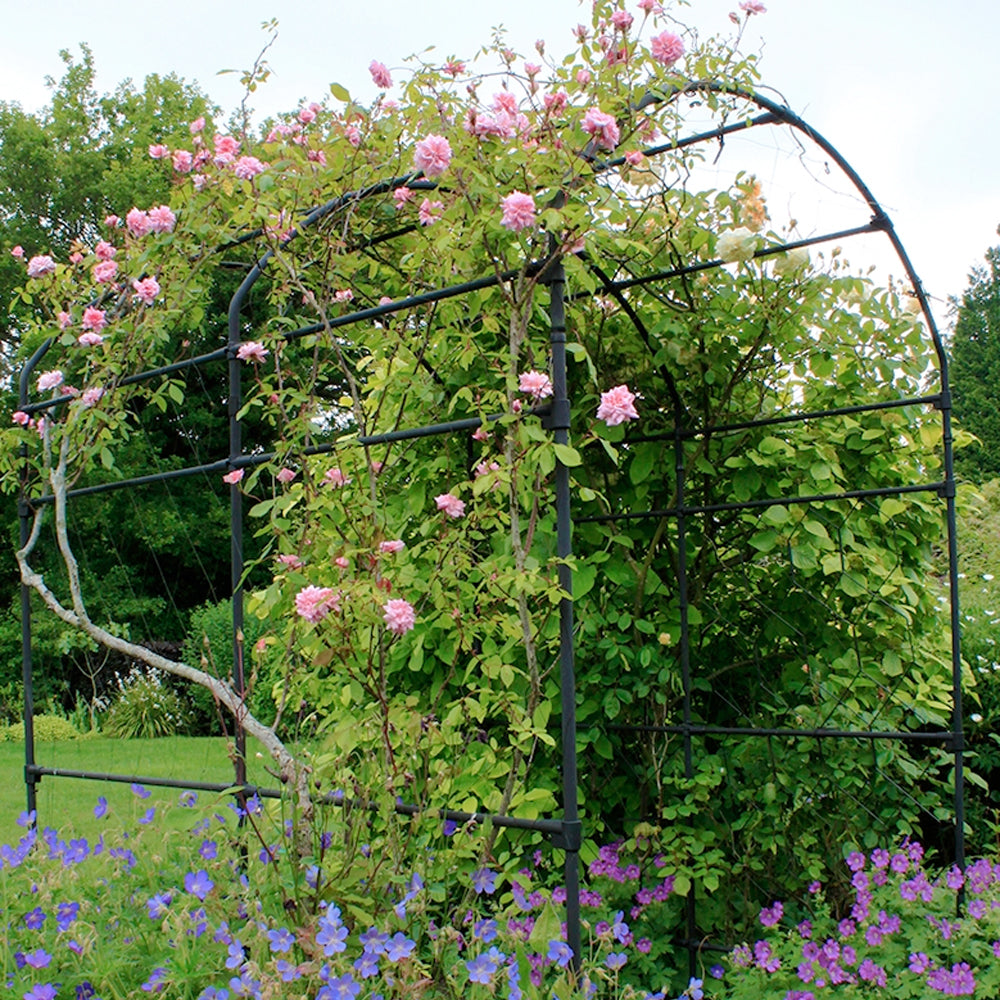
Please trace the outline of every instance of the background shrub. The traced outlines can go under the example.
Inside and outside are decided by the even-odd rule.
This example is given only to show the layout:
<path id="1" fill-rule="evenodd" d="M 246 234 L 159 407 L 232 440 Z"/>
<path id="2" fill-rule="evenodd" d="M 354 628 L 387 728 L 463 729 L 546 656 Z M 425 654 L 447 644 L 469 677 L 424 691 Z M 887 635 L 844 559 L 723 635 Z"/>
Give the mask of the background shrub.
<path id="1" fill-rule="evenodd" d="M 128 676 L 119 680 L 119 690 L 104 721 L 104 730 L 107 734 L 122 738 L 145 738 L 176 735 L 190 728 L 190 714 L 177 692 L 165 683 L 161 674 L 154 670 L 142 672 L 134 666 Z"/>
<path id="2" fill-rule="evenodd" d="M 37 741 L 52 742 L 76 739 L 80 738 L 82 734 L 67 720 L 58 716 L 45 714 L 34 717 L 34 736 Z M 0 729 L 1 738 L 7 742 L 24 742 L 24 725 L 23 721 L 11 724 Z"/>

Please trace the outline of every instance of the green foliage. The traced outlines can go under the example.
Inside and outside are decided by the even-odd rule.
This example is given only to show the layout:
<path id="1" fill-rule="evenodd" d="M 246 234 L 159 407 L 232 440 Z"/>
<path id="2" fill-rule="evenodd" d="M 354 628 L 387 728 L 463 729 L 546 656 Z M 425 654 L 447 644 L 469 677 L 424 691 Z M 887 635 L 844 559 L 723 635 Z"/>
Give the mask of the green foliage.
<path id="1" fill-rule="evenodd" d="M 40 742 L 55 742 L 78 739 L 83 734 L 75 728 L 71 722 L 57 715 L 44 714 L 35 716 L 33 720 L 34 739 Z M 0 728 L 0 739 L 9 742 L 23 742 L 25 737 L 24 732 L 24 723 L 22 721 Z"/>
<path id="2" fill-rule="evenodd" d="M 106 733 L 121 738 L 150 738 L 176 735 L 187 731 L 190 725 L 189 712 L 180 695 L 166 684 L 161 674 L 155 670 L 143 671 L 134 668 L 125 678 L 118 681 L 119 689 L 103 720 L 103 728 Z"/>
<path id="3" fill-rule="evenodd" d="M 226 600 L 201 606 L 192 611 L 188 632 L 182 652 L 186 662 L 200 664 L 211 676 L 226 678 L 233 676 L 232 602 Z M 245 672 L 249 691 L 248 702 L 254 715 L 270 725 L 274 720 L 273 685 L 281 679 L 281 669 L 254 653 L 254 646 L 265 630 L 259 619 L 251 617 L 244 620 L 243 641 Z M 205 689 L 186 685 L 183 693 L 192 715 L 191 724 L 196 735 L 216 735 L 220 729 L 220 710 L 210 692 Z"/>
<path id="4" fill-rule="evenodd" d="M 958 307 L 951 343 L 951 380 L 955 418 L 961 427 L 979 440 L 956 454 L 956 470 L 974 483 L 981 484 L 1000 475 L 1000 379 L 1000 246 L 988 250 L 985 256 L 986 266 L 975 267 Z"/>

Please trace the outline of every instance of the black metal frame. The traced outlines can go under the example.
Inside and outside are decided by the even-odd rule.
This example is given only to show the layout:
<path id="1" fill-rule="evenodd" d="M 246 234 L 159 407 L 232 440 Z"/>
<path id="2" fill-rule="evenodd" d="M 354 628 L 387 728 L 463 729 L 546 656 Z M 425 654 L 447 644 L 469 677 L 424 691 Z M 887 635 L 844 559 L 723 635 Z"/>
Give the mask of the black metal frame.
<path id="1" fill-rule="evenodd" d="M 788 109 L 758 94 L 709 83 L 697 83 L 665 95 L 647 95 L 638 107 L 687 94 L 725 94 L 756 106 L 762 114 L 644 151 L 649 156 L 720 139 L 735 132 L 768 125 L 789 126 L 815 144 L 840 168 L 870 208 L 871 220 L 866 225 L 761 249 L 757 258 L 873 232 L 885 233 L 904 269 L 928 327 L 938 364 L 939 390 L 924 396 L 792 414 L 716 427 L 688 427 L 678 405 L 673 431 L 629 438 L 636 442 L 666 438 L 673 441 L 677 502 L 668 509 L 573 518 L 569 469 L 556 462 L 557 544 L 560 589 L 572 595 L 572 528 L 574 523 L 671 517 L 677 529 L 683 700 L 682 724 L 632 727 L 633 731 L 677 734 L 682 737 L 685 776 L 693 777 L 693 742 L 696 737 L 796 737 L 865 741 L 894 740 L 940 745 L 954 756 L 955 862 L 964 865 L 964 758 L 954 477 L 950 397 L 946 354 L 921 285 L 889 219 L 855 171 L 826 139 Z M 704 514 L 794 504 L 894 496 L 909 493 L 934 494 L 944 499 L 948 539 L 948 586 L 950 599 L 952 715 L 950 732 L 923 732 L 733 727 L 695 724 L 691 709 L 692 684 L 685 549 L 685 538 L 690 519 Z M 903 407 L 930 406 L 940 413 L 945 478 L 940 481 L 701 506 L 686 504 L 684 442 L 698 436 Z M 564 851 L 568 941 L 576 957 L 581 954 L 579 853 L 583 839 L 577 803 L 577 770 L 573 600 L 567 596 L 559 604 L 563 815 L 559 818 L 536 820 L 448 810 L 439 815 L 461 822 L 472 820 L 542 832 Z M 229 453 L 225 460 L 67 492 L 69 498 L 159 482 L 179 477 L 253 467 L 273 460 L 273 453 L 244 453 L 240 422 L 242 365 L 235 355 L 241 342 L 241 312 L 250 290 L 265 271 L 274 251 L 268 251 L 252 268 L 230 302 L 227 346 L 216 351 L 125 378 L 122 384 L 132 384 L 224 360 L 228 362 Z M 45 776 L 142 783 L 153 786 L 223 791 L 233 786 L 185 780 L 63 770 L 35 762 L 29 587 L 22 586 L 22 615 L 26 790 L 28 810 L 36 809 L 36 784 Z M 558 257 L 529 267 L 549 289 L 551 373 L 555 393 L 550 406 L 536 409 L 556 443 L 568 443 L 571 405 L 567 384 L 564 273 Z M 511 272 L 491 275 L 355 312 L 285 334 L 291 339 L 368 320 L 497 285 L 516 276 Z M 243 496 L 235 484 L 230 492 L 235 688 L 244 691 L 242 655 Z M 347 193 L 311 211 L 297 228 L 305 230 L 344 204 L 387 192 L 402 185 L 432 190 L 437 185 L 414 174 L 385 180 L 362 191 Z M 482 422 L 476 417 L 353 439 L 365 445 L 474 430 Z M 719 267 L 723 261 L 712 260 L 619 281 L 607 281 L 601 292 L 619 296 L 628 288 Z M 20 408 L 29 415 L 63 405 L 70 397 L 31 403 L 28 390 L 29 378 L 48 348 L 46 342 L 27 363 L 20 375 Z M 33 510 L 54 500 L 50 495 L 30 497 L 22 493 L 19 504 L 22 545 L 28 539 Z M 237 787 L 275 798 L 282 793 L 245 784 L 245 734 L 237 727 Z M 694 893 L 688 901 L 688 946 L 694 973 L 696 954 L 707 945 L 695 939 Z M 585 152 L 598 171 L 622 165 L 624 158 L 597 161 L 592 149 Z M 309 448 L 310 455 L 332 451 L 336 443 Z M 416 806 L 398 805 L 397 812 L 409 816 L 419 811 Z"/>

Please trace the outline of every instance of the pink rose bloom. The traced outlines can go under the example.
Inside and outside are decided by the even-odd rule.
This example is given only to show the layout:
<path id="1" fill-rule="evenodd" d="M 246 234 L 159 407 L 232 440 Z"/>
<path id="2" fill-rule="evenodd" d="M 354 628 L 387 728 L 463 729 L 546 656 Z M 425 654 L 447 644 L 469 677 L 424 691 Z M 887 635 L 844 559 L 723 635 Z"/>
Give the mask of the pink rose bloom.
<path id="1" fill-rule="evenodd" d="M 543 96 L 543 103 L 546 110 L 553 113 L 557 113 L 563 110 L 568 104 L 568 94 L 563 88 L 558 91 L 548 93 Z"/>
<path id="2" fill-rule="evenodd" d="M 105 390 L 101 387 L 90 387 L 82 393 L 80 401 L 82 405 L 89 408 L 94 405 L 102 399 Z"/>
<path id="3" fill-rule="evenodd" d="M 471 435 L 474 441 L 484 442 L 489 440 L 489 434 L 485 427 L 480 427 Z"/>
<path id="4" fill-rule="evenodd" d="M 102 240 L 97 243 L 94 249 L 94 253 L 100 261 L 110 261 L 117 255 L 117 248 L 106 241 Z"/>
<path id="5" fill-rule="evenodd" d="M 597 411 L 597 418 L 606 422 L 607 426 L 615 426 L 623 423 L 627 420 L 638 419 L 638 413 L 634 405 L 635 395 L 624 385 L 619 385 L 601 394 L 601 401 Z"/>
<path id="6" fill-rule="evenodd" d="M 103 337 L 99 334 L 92 332 L 86 332 L 77 337 L 77 343 L 83 347 L 91 347 L 98 346 L 103 343 Z"/>
<path id="7" fill-rule="evenodd" d="M 151 144 L 148 148 L 148 153 L 151 159 L 163 159 L 170 156 L 170 150 L 166 145 L 160 144 Z"/>
<path id="8" fill-rule="evenodd" d="M 255 363 L 262 363 L 266 358 L 269 352 L 262 343 L 253 341 L 241 343 L 236 353 L 237 359 L 244 361 L 251 361 Z"/>
<path id="9" fill-rule="evenodd" d="M 206 123 L 205 117 L 199 117 L 191 122 L 189 126 L 190 135 L 196 135 L 204 130 Z"/>
<path id="10" fill-rule="evenodd" d="M 118 266 L 116 262 L 112 260 L 105 260 L 94 266 L 92 270 L 92 275 L 95 282 L 100 283 L 108 283 L 113 281 L 117 273 Z"/>
<path id="11" fill-rule="evenodd" d="M 132 286 L 137 298 L 141 300 L 144 304 L 148 306 L 152 305 L 156 297 L 160 292 L 160 287 L 156 279 L 152 277 L 146 277 L 146 278 L 134 280 Z"/>
<path id="12" fill-rule="evenodd" d="M 184 150 L 176 150 L 172 155 L 172 164 L 175 172 L 185 174 L 190 172 L 193 167 L 193 155 L 190 151 Z"/>
<path id="13" fill-rule="evenodd" d="M 72 318 L 70 313 L 65 311 L 60 311 L 57 316 L 57 318 L 60 330 L 66 330 L 72 323 Z"/>
<path id="14" fill-rule="evenodd" d="M 254 177 L 262 173 L 265 169 L 265 164 L 257 158 L 253 156 L 241 156 L 233 165 L 233 171 L 238 178 L 244 180 L 250 180 Z"/>
<path id="15" fill-rule="evenodd" d="M 240 482 L 244 476 L 244 469 L 236 469 L 224 475 L 222 478 L 224 482 L 230 485 L 234 485 Z"/>
<path id="16" fill-rule="evenodd" d="M 346 570 L 349 566 L 349 561 L 346 557 L 340 556 L 342 557 L 337 557 L 334 561 L 334 563 L 338 568 Z"/>
<path id="17" fill-rule="evenodd" d="M 120 224 L 120 218 L 114 214 L 108 214 L 104 220 L 104 224 L 109 228 L 117 228 Z"/>
<path id="18" fill-rule="evenodd" d="M 633 22 L 633 18 L 631 14 L 624 10 L 615 10 L 611 16 L 611 21 L 615 28 L 625 34 Z"/>
<path id="19" fill-rule="evenodd" d="M 58 387 L 62 385 L 64 381 L 63 373 L 59 370 L 51 370 L 46 372 L 41 373 L 37 382 L 37 387 L 39 391 L 47 391 Z"/>
<path id="20" fill-rule="evenodd" d="M 651 50 L 654 58 L 665 65 L 670 66 L 682 56 L 685 50 L 683 41 L 678 35 L 665 31 L 659 35 L 651 37 Z"/>
<path id="21" fill-rule="evenodd" d="M 449 166 L 452 154 L 450 145 L 445 137 L 437 135 L 429 135 L 416 143 L 414 155 L 414 164 L 417 170 L 422 171 L 426 177 L 433 177 L 441 175 Z"/>
<path id="22" fill-rule="evenodd" d="M 296 612 L 307 621 L 314 623 L 320 622 L 332 611 L 339 611 L 340 595 L 331 588 L 310 585 L 299 591 L 295 598 Z"/>
<path id="23" fill-rule="evenodd" d="M 303 562 L 296 554 L 282 554 L 277 557 L 278 562 L 292 570 L 298 570 L 303 568 Z"/>
<path id="24" fill-rule="evenodd" d="M 461 500 L 450 493 L 445 493 L 435 497 L 435 502 L 438 510 L 442 511 L 452 518 L 458 518 L 462 517 L 465 511 L 465 503 Z"/>
<path id="25" fill-rule="evenodd" d="M 141 237 L 146 235 L 150 232 L 152 228 L 148 214 L 140 210 L 135 206 L 126 214 L 126 225 L 130 233 L 136 237 Z"/>
<path id="26" fill-rule="evenodd" d="M 393 633 L 400 636 L 413 629 L 415 624 L 415 612 L 413 606 L 408 602 L 402 599 L 393 599 L 386 602 L 383 608 L 385 622 L 388 629 Z"/>
<path id="27" fill-rule="evenodd" d="M 10 252 L 13 257 L 18 258 L 23 258 L 25 252 L 22 246 L 18 245 L 12 248 Z"/>
<path id="28" fill-rule="evenodd" d="M 496 472 L 500 471 L 501 466 L 495 460 L 488 463 L 484 461 L 478 464 L 476 467 L 475 473 L 477 478 Z"/>
<path id="29" fill-rule="evenodd" d="M 339 467 L 333 467 L 326 472 L 320 485 L 331 485 L 335 487 L 342 487 L 352 481 L 343 472 Z"/>
<path id="30" fill-rule="evenodd" d="M 307 161 L 318 163 L 322 166 L 326 166 L 327 160 L 324 150 L 313 150 L 311 149 L 307 151 Z"/>
<path id="31" fill-rule="evenodd" d="M 298 116 L 299 123 L 306 124 L 310 124 L 317 118 L 317 111 L 312 107 L 300 109 Z"/>
<path id="32" fill-rule="evenodd" d="M 360 130 L 357 126 L 351 125 L 345 128 L 345 136 L 350 144 L 355 148 L 359 147 L 361 140 L 361 134 Z"/>
<path id="33" fill-rule="evenodd" d="M 340 303 L 351 302 L 354 298 L 353 290 L 347 289 L 335 291 L 334 297 L 334 301 Z"/>
<path id="34" fill-rule="evenodd" d="M 503 90 L 494 94 L 492 109 L 496 112 L 502 111 L 512 116 L 516 116 L 519 112 L 517 98 L 509 91 Z"/>
<path id="35" fill-rule="evenodd" d="M 393 299 L 389 296 L 383 294 L 378 301 L 378 306 L 382 306 L 393 303 Z"/>
<path id="36" fill-rule="evenodd" d="M 391 74 L 383 63 L 373 60 L 368 67 L 373 81 L 378 88 L 385 89 L 390 89 L 393 85 Z"/>
<path id="37" fill-rule="evenodd" d="M 40 438 L 44 436 L 47 426 L 45 418 L 41 416 L 35 425 L 35 430 Z"/>
<path id="38" fill-rule="evenodd" d="M 176 217 L 169 207 L 161 204 L 160 206 L 150 209 L 148 213 L 148 218 L 151 230 L 156 233 L 169 233 L 173 231 L 176 221 Z"/>
<path id="39" fill-rule="evenodd" d="M 763 3 L 758 0 L 741 0 L 739 7 L 749 16 L 766 13 L 767 8 Z"/>
<path id="40" fill-rule="evenodd" d="M 405 186 L 401 186 L 393 190 L 393 197 L 397 210 L 403 205 L 411 200 L 413 196 L 413 191 Z"/>
<path id="41" fill-rule="evenodd" d="M 525 62 L 524 68 L 526 74 L 530 79 L 536 76 L 542 71 L 542 65 Z"/>
<path id="42" fill-rule="evenodd" d="M 104 329 L 107 324 L 105 311 L 92 307 L 88 307 L 84 310 L 81 325 L 84 330 L 89 330 L 99 334 Z"/>
<path id="43" fill-rule="evenodd" d="M 502 214 L 501 225 L 516 233 L 531 227 L 535 224 L 535 203 L 532 196 L 515 190 L 502 201 Z"/>
<path id="44" fill-rule="evenodd" d="M 381 542 L 379 548 L 381 553 L 393 554 L 398 552 L 405 548 L 405 543 L 401 540 L 390 540 Z"/>
<path id="45" fill-rule="evenodd" d="M 282 467 L 276 475 L 276 479 L 283 484 L 287 484 L 293 480 L 296 476 L 296 471 L 287 467 Z"/>
<path id="46" fill-rule="evenodd" d="M 37 255 L 30 259 L 27 266 L 27 275 L 30 279 L 44 276 L 53 273 L 56 267 L 55 263 L 52 257 L 47 255 Z"/>
<path id="47" fill-rule="evenodd" d="M 662 7 L 658 0 L 638 0 L 637 7 L 647 14 L 662 12 Z"/>
<path id="48" fill-rule="evenodd" d="M 30 418 L 28 414 L 19 410 L 12 413 L 12 420 L 16 425 L 25 426 L 29 423 Z"/>
<path id="49" fill-rule="evenodd" d="M 484 112 L 477 114 L 470 112 L 470 117 L 465 124 L 466 131 L 478 137 L 496 137 L 502 139 L 509 139 L 515 134 L 511 121 L 511 116 L 505 111 L 499 110 L 494 112 Z"/>
<path id="50" fill-rule="evenodd" d="M 418 211 L 418 215 L 421 225 L 428 226 L 438 221 L 445 205 L 439 201 L 431 201 L 425 198 L 421 204 Z"/>
<path id="51" fill-rule="evenodd" d="M 519 378 L 519 391 L 532 396 L 537 401 L 553 395 L 553 385 L 548 375 L 537 371 L 532 370 L 521 374 Z"/>
<path id="52" fill-rule="evenodd" d="M 585 86 L 589 84 L 592 78 L 590 71 L 584 69 L 580 69 L 575 73 L 575 78 L 578 84 Z"/>
<path id="53" fill-rule="evenodd" d="M 444 73 L 454 78 L 465 71 L 465 64 L 462 60 L 448 59 L 444 65 L 443 70 Z"/>
<path id="54" fill-rule="evenodd" d="M 624 154 L 624 157 L 627 163 L 632 166 L 638 166 L 644 161 L 644 155 L 641 151 L 633 150 Z"/>
<path id="55" fill-rule="evenodd" d="M 611 150 L 616 147 L 620 138 L 620 131 L 614 118 L 609 114 L 603 112 L 598 108 L 592 107 L 585 113 L 582 124 L 583 130 L 588 134 L 592 135 L 598 146 Z"/>

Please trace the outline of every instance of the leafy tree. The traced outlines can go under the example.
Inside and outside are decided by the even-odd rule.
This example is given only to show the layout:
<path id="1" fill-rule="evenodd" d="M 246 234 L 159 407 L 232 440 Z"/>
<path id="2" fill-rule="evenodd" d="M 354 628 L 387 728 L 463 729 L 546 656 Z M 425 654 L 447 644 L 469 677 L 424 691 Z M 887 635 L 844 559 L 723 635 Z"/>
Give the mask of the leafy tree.
<path id="1" fill-rule="evenodd" d="M 1000 475 L 1000 246 L 988 250 L 985 256 L 986 265 L 974 268 L 958 309 L 951 344 L 951 380 L 955 416 L 961 427 L 975 435 L 979 441 L 956 453 L 956 470 L 975 483 L 981 484 Z"/>
<path id="2" fill-rule="evenodd" d="M 190 123 L 206 117 L 208 130 L 219 111 L 199 88 L 175 76 L 148 75 L 141 88 L 126 80 L 111 93 L 99 94 L 94 87 L 95 70 L 92 52 L 84 44 L 79 58 L 64 50 L 65 74 L 52 88 L 51 103 L 36 113 L 0 101 L 0 301 L 7 306 L 0 317 L 0 337 L 4 345 L 4 390 L 14 392 L 12 377 L 26 357 L 20 335 L 43 317 L 17 292 L 24 279 L 24 262 L 33 255 L 50 254 L 62 260 L 95 246 L 105 232 L 108 214 L 125 215 L 134 205 L 158 205 L 170 200 L 171 178 L 147 152 L 155 144 L 177 147 L 190 140 Z M 89 591 L 102 596 L 101 617 L 134 624 L 134 636 L 182 639 L 188 609 L 226 594 L 229 575 L 214 556 L 226 543 L 228 524 L 203 482 L 164 487 L 141 509 L 128 497 L 117 493 L 82 505 L 74 529 Z M 188 413 L 142 412 L 142 433 L 119 459 L 120 474 L 139 475 L 192 462 L 192 441 L 213 458 L 226 450 L 227 430 L 224 412 L 214 399 L 200 409 L 197 398 Z M 239 268 L 248 266 L 237 250 L 231 257 L 235 270 L 217 272 L 211 298 L 218 314 L 239 282 Z M 211 350 L 225 339 L 215 320 L 194 323 L 181 334 L 199 350 Z M 20 654 L 5 649 L 5 659 L 17 663 Z M 67 661 L 67 681 L 78 679 Z M 48 573 L 58 573 L 58 564 L 44 566 Z M 89 481 L 100 482 L 101 472 L 92 472 Z M 4 605 L 14 597 L 5 587 Z M 60 673 L 57 654 L 50 664 Z M 23 258 L 9 252 L 20 246 Z"/>

